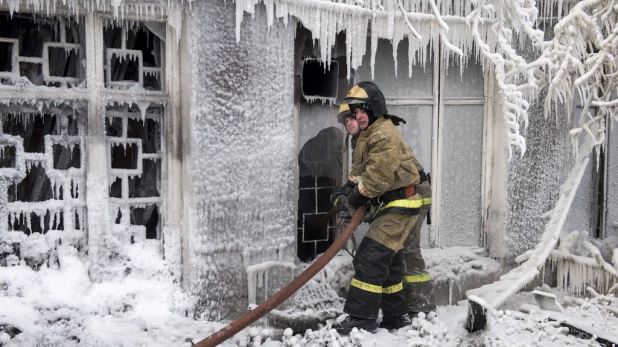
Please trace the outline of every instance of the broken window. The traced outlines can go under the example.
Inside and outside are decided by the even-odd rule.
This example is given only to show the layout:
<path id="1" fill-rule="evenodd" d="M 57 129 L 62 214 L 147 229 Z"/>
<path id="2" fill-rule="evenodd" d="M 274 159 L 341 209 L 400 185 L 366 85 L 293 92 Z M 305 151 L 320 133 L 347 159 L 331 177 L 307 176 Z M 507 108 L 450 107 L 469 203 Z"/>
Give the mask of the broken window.
<path id="1" fill-rule="evenodd" d="M 105 117 L 110 202 L 113 220 L 123 230 L 117 236 L 125 237 L 132 243 L 147 239 L 161 239 L 161 201 L 162 133 L 162 122 L 165 111 L 163 105 L 167 100 L 166 95 L 157 92 L 163 91 L 162 66 L 164 51 L 165 23 L 149 22 L 110 21 L 104 28 L 104 63 L 105 85 L 108 90 L 127 90 L 132 94 L 131 101 L 127 102 L 123 94 L 110 93 L 111 99 L 106 108 Z"/>
<path id="2" fill-rule="evenodd" d="M 312 260 L 319 254 L 324 252 L 332 243 L 336 237 L 334 219 L 328 219 L 327 214 L 332 207 L 330 196 L 334 187 L 338 186 L 342 175 L 342 166 L 337 162 L 343 141 L 341 130 L 332 127 L 319 131 L 317 136 L 309 140 L 303 147 L 299 155 L 300 178 L 299 183 L 297 252 L 300 260 L 305 261 Z"/>
<path id="3" fill-rule="evenodd" d="M 86 229 L 86 171 L 90 161 L 101 158 L 86 148 L 86 139 L 105 140 L 107 145 L 107 173 L 109 180 L 109 200 L 100 203 L 110 204 L 115 224 L 111 229 L 124 233 L 126 242 L 161 238 L 162 173 L 163 133 L 162 122 L 168 97 L 165 87 L 162 69 L 164 62 L 166 22 L 113 21 L 96 13 L 97 20 L 87 21 L 82 17 L 45 16 L 0 12 L 0 99 L 4 101 L 0 105 L 0 215 L 5 221 L 0 224 L 0 265 L 6 265 L 5 256 L 19 256 L 19 245 L 8 244 L 14 235 L 42 233 L 60 229 L 65 236 L 82 238 Z M 100 116 L 105 118 L 105 135 L 98 129 L 90 135 L 88 118 Z M 94 98 L 88 89 L 96 86 L 86 85 L 86 76 L 106 88 L 104 98 Z M 96 66 L 87 66 L 86 61 L 103 62 L 103 74 L 97 73 Z M 94 36 L 95 42 L 85 42 L 86 32 L 103 32 L 100 36 Z M 106 23 L 100 29 L 94 26 L 102 21 Z M 102 102 L 96 105 L 89 105 L 90 101 Z M 97 51 L 100 56 L 89 56 Z M 87 50 L 85 46 L 97 48 Z"/>
<path id="4" fill-rule="evenodd" d="M 84 82 L 85 68 L 81 63 L 84 59 L 84 52 L 81 25 L 74 18 L 58 17 L 36 17 L 26 14 L 18 14 L 0 13 L 0 82 L 5 85 L 26 86 L 34 85 L 38 86 L 43 85 L 51 87 L 74 87 Z"/>
<path id="5" fill-rule="evenodd" d="M 45 107 L 41 112 L 33 107 L 11 103 L 0 110 L 0 201 L 6 209 L 5 213 L 8 223 L 7 229 L 27 233 L 45 233 L 51 230 L 82 230 L 84 225 L 84 200 L 85 176 L 83 168 L 83 125 L 78 121 L 84 111 L 84 107 L 78 103 L 63 107 Z"/>
<path id="6" fill-rule="evenodd" d="M 106 108 L 106 131 L 107 141 L 109 182 L 110 186 L 109 191 L 110 200 L 116 223 L 128 226 L 133 226 L 137 225 L 145 227 L 145 235 L 134 230 L 137 235 L 132 235 L 131 241 L 135 243 L 135 237 L 142 239 L 158 239 L 160 234 L 159 211 L 161 200 L 161 123 L 163 112 L 163 106 L 153 105 L 147 108 L 144 112 L 135 104 L 115 104 Z"/>

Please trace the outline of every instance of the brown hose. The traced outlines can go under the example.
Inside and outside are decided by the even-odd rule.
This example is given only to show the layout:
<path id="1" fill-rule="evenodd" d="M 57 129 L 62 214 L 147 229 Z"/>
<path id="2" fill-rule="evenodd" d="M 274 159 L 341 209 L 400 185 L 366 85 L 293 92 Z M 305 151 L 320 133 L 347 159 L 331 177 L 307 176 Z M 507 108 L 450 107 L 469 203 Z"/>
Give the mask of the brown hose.
<path id="1" fill-rule="evenodd" d="M 193 345 L 197 347 L 206 347 L 215 346 L 225 341 L 263 316 L 278 306 L 293 294 L 323 268 L 337 253 L 344 245 L 359 225 L 366 209 L 366 206 L 360 206 L 356 211 L 353 217 L 348 225 L 338 238 L 334 242 L 331 246 L 306 269 L 282 289 L 260 305 L 228 325 L 206 338 Z"/>

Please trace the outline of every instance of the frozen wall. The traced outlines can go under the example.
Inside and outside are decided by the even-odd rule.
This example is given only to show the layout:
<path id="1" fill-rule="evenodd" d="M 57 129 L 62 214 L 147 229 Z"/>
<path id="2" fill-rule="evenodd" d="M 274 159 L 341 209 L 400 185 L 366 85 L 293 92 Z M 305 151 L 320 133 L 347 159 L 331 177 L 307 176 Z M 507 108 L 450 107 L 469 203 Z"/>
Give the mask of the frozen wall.
<path id="1" fill-rule="evenodd" d="M 542 104 L 536 104 L 530 108 L 530 124 L 524 132 L 527 144 L 527 151 L 523 157 L 519 157 L 519 152 L 515 151 L 508 168 L 507 199 L 508 210 L 506 230 L 506 257 L 516 256 L 536 245 L 543 231 L 546 220 L 542 218 L 543 214 L 552 208 L 556 200 L 559 187 L 566 177 L 571 161 L 570 144 L 568 138 L 569 127 L 564 117 L 544 119 L 543 115 Z"/>
<path id="2" fill-rule="evenodd" d="M 543 107 L 545 92 L 544 90 L 536 101 L 532 101 L 529 111 L 529 126 L 521 133 L 525 136 L 527 149 L 522 158 L 518 150 L 514 150 L 510 162 L 503 133 L 493 131 L 491 187 L 491 192 L 486 229 L 490 255 L 510 261 L 516 256 L 536 246 L 548 220 L 541 216 L 554 207 L 558 197 L 559 188 L 564 181 L 574 162 L 574 156 L 568 132 L 576 125 L 581 111 L 576 100 L 573 109 L 572 121 L 562 116 L 544 118 Z M 591 165 L 586 171 L 579 187 L 564 225 L 563 231 L 582 230 L 592 232 L 593 200 L 593 170 Z M 536 53 L 527 43 L 520 52 L 528 61 Z M 494 128 L 500 129 L 502 120 L 494 117 Z M 563 113 L 567 112 L 566 107 L 559 107 L 556 112 Z M 548 29 L 545 39 L 550 39 L 552 34 Z"/>
<path id="3" fill-rule="evenodd" d="M 218 320 L 238 310 L 245 310 L 247 303 L 247 282 L 246 267 L 268 261 L 294 262 L 295 220 L 296 145 L 294 134 L 293 99 L 293 51 L 294 25 L 277 25 L 267 29 L 264 7 L 258 7 L 253 19 L 247 13 L 242 26 L 240 42 L 236 43 L 234 7 L 222 0 L 193 2 L 186 24 L 191 29 L 187 44 L 190 51 L 190 71 L 184 74 L 191 79 L 191 133 L 190 154 L 185 154 L 185 162 L 190 166 L 189 173 L 193 203 L 187 203 L 189 224 L 183 243 L 184 287 L 200 298 L 195 314 L 206 319 Z M 289 269 L 280 277 L 274 268 L 270 273 L 271 279 L 289 279 Z M 282 283 L 270 283 L 269 288 L 275 289 Z"/>
<path id="4" fill-rule="evenodd" d="M 564 181 L 574 162 L 574 157 L 568 133 L 575 123 L 569 121 L 564 117 L 544 119 L 540 102 L 530 108 L 530 124 L 525 132 L 527 145 L 527 150 L 522 159 L 518 154 L 511 160 L 508 167 L 506 233 L 503 257 L 510 258 L 536 246 L 548 220 L 541 216 L 554 207 L 558 196 L 559 187 Z M 562 231 L 585 230 L 592 234 L 593 208 L 593 164 L 588 165 L 570 209 L 568 217 Z M 563 108 L 560 112 L 567 112 Z M 575 115 L 579 114 L 576 108 Z"/>

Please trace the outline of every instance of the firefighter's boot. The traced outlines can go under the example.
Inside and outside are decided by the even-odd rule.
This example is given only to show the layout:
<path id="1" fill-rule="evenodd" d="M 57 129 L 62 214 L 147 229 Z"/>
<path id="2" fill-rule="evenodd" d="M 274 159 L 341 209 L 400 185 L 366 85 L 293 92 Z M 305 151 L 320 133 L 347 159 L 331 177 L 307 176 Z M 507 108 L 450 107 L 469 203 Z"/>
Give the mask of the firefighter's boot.
<path id="1" fill-rule="evenodd" d="M 371 332 L 375 331 L 377 328 L 376 319 L 367 319 L 349 315 L 341 322 L 332 324 L 331 328 L 335 329 L 338 333 L 343 334 L 349 334 L 353 328 L 362 329 Z"/>
<path id="2" fill-rule="evenodd" d="M 384 317 L 379 326 L 381 328 L 383 328 L 389 330 L 399 329 L 412 324 L 412 321 L 408 314 L 406 314 L 402 316 L 392 317 Z"/>

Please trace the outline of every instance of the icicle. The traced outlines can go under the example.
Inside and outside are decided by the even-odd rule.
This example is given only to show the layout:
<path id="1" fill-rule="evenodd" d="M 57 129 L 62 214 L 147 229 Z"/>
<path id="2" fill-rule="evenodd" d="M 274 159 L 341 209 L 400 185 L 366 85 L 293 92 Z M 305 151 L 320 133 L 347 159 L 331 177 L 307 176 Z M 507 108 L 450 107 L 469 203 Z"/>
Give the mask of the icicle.
<path id="1" fill-rule="evenodd" d="M 32 232 L 32 230 L 31 219 L 29 215 L 29 213 L 25 212 L 22 211 L 22 212 L 24 216 L 24 223 L 27 227 L 28 231 L 29 229 L 31 234 Z"/>
<path id="2" fill-rule="evenodd" d="M 44 218 L 45 214 L 44 213 L 41 217 L 41 215 L 37 215 L 39 218 L 39 224 L 41 231 L 41 233 L 44 233 L 45 232 L 44 225 Z"/>
<path id="3" fill-rule="evenodd" d="M 141 113 L 142 121 L 146 122 L 145 121 L 146 113 L 147 110 L 150 106 L 150 102 L 134 102 L 137 106 L 139 109 Z"/>

